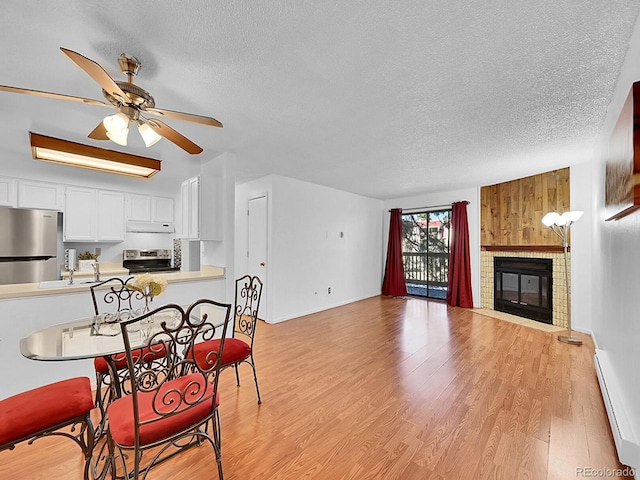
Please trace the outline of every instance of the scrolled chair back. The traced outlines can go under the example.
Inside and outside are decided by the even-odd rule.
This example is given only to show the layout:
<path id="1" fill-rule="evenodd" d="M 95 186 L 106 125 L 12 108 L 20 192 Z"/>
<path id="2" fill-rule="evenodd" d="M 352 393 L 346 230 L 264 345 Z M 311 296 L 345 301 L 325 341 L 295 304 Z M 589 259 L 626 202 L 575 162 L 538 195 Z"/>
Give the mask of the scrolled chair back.
<path id="1" fill-rule="evenodd" d="M 134 277 L 123 279 L 118 277 L 114 277 L 90 286 L 95 315 L 103 314 L 103 321 L 110 323 L 123 319 L 128 319 L 134 317 L 137 311 L 143 305 L 144 297 L 142 293 L 133 289 L 127 288 L 127 283 L 131 281 Z M 102 289 L 103 286 L 109 287 L 103 293 Z"/>
<path id="2" fill-rule="evenodd" d="M 123 388 L 131 397 L 135 429 L 135 443 L 148 443 L 150 438 L 144 438 L 145 434 L 153 436 L 154 429 L 152 424 L 173 415 L 180 415 L 180 421 L 189 422 L 189 410 L 210 409 L 213 415 L 217 402 L 217 389 L 220 360 L 231 312 L 231 305 L 201 298 L 186 309 L 176 304 L 165 305 L 138 317 L 120 321 L 125 348 L 124 353 L 128 370 L 128 387 Z M 192 349 L 195 342 L 215 338 L 221 338 L 220 349 L 212 354 L 212 363 L 200 365 L 184 354 Z M 111 363 L 116 364 L 123 361 L 122 353 L 111 356 Z M 143 410 L 148 407 L 152 405 L 152 412 Z M 193 426 L 185 424 L 185 429 Z"/>
<path id="3" fill-rule="evenodd" d="M 252 344 L 255 331 L 262 291 L 263 284 L 259 277 L 246 275 L 236 280 L 236 287 L 234 313 L 234 334 L 241 334 L 250 337 L 250 343 Z"/>

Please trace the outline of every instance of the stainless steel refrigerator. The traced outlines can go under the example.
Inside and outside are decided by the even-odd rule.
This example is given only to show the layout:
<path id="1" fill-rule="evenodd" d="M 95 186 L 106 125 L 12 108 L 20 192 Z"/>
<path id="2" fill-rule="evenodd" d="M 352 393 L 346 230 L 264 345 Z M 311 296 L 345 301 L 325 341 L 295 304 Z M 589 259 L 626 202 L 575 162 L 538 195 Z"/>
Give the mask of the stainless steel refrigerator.
<path id="1" fill-rule="evenodd" d="M 0 284 L 34 283 L 58 278 L 57 254 L 57 218 L 58 212 L 47 210 L 21 209 L 6 207 L 0 207 Z"/>

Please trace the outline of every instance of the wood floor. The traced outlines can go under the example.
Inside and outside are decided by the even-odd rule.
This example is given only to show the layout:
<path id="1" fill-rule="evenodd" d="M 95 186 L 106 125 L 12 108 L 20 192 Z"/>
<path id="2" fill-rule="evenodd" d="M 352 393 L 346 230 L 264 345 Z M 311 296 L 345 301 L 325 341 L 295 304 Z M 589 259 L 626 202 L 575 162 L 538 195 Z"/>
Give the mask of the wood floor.
<path id="1" fill-rule="evenodd" d="M 222 374 L 221 408 L 223 465 L 226 480 L 333 479 L 564 479 L 580 477 L 580 469 L 620 469 L 594 370 L 592 340 L 584 335 L 585 345 L 578 347 L 557 342 L 556 335 L 427 300 L 377 297 L 275 325 L 259 323 L 256 342 L 256 359 L 263 403 L 258 407 L 249 367 L 241 369 L 242 387 L 237 388 L 232 370 Z M 0 452 L 0 479 L 82 479 L 82 459 L 79 449 L 69 440 L 43 439 L 30 446 L 21 444 L 14 452 Z M 213 454 L 207 447 L 197 447 L 155 468 L 148 477 L 155 480 L 184 479 L 217 479 Z"/>

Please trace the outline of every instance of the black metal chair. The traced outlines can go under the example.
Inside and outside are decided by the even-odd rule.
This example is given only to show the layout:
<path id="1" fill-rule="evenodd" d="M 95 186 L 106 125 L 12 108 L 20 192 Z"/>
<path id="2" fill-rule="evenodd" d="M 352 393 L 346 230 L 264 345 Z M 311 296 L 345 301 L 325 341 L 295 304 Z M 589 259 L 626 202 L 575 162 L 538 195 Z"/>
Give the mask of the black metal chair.
<path id="1" fill-rule="evenodd" d="M 220 430 L 218 384 L 221 351 L 224 347 L 226 332 L 230 317 L 231 305 L 203 299 L 191 305 L 186 311 L 177 305 L 166 305 L 139 317 L 120 321 L 124 344 L 131 393 L 113 400 L 107 407 L 108 418 L 107 439 L 112 463 L 112 471 L 132 479 L 145 478 L 149 469 L 186 448 L 208 442 L 215 452 L 219 478 L 223 479 L 220 445 Z M 191 350 L 195 341 L 207 341 L 220 335 L 219 350 L 210 353 L 209 362 L 204 367 L 183 354 Z M 166 365 L 160 367 L 151 365 L 140 354 L 140 335 L 146 335 L 143 350 L 168 352 Z M 200 313 L 203 308 L 216 309 L 221 319 L 217 326 L 212 314 Z M 145 322 L 152 317 L 154 327 L 145 333 Z M 162 318 L 175 318 L 178 313 L 180 320 L 176 326 Z M 150 449 L 149 461 L 143 455 Z M 210 422 L 212 435 L 208 434 Z"/>
<path id="2" fill-rule="evenodd" d="M 115 277 L 90 286 L 95 315 L 105 314 L 104 322 L 116 322 L 121 319 L 131 318 L 144 304 L 144 297 L 140 292 L 126 288 L 126 284 L 135 277 L 130 277 L 125 280 Z M 121 385 L 125 379 L 121 378 L 114 383 L 107 361 L 102 357 L 95 357 L 94 362 L 94 368 L 96 376 L 96 388 L 95 403 L 101 413 L 101 420 L 96 429 L 96 437 L 104 435 L 106 418 L 106 407 L 112 399 L 121 396 Z M 113 367 L 119 376 L 125 374 L 126 368 L 126 361 L 123 355 L 114 361 Z M 109 287 L 104 291 L 104 286 Z"/>
<path id="3" fill-rule="evenodd" d="M 71 439 L 79 445 L 85 457 L 84 479 L 89 480 L 89 469 L 94 443 L 94 430 L 90 417 L 90 413 L 94 406 L 89 377 L 77 377 L 53 383 L 18 394 L 0 401 L 0 450 L 13 450 L 17 444 L 27 440 L 29 444 L 40 438 L 57 435 Z"/>
<path id="4" fill-rule="evenodd" d="M 234 366 L 236 375 L 237 385 L 240 386 L 240 380 L 238 368 L 241 363 L 247 363 L 252 368 L 259 405 L 262 402 L 259 389 L 254 357 L 254 340 L 263 285 L 262 281 L 256 276 L 246 275 L 236 280 L 233 333 L 232 337 L 226 340 L 222 356 L 222 370 Z M 200 363 L 205 365 L 209 362 L 208 353 L 218 351 L 220 340 L 214 339 L 209 341 L 198 343 L 194 346 L 193 357 Z"/>

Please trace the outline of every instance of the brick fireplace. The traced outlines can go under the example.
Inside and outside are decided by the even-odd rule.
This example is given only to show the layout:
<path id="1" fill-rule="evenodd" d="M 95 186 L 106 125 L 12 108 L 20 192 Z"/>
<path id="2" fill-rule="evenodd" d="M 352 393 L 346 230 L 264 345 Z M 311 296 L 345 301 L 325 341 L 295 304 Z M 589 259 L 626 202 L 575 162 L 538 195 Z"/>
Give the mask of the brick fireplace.
<path id="1" fill-rule="evenodd" d="M 507 251 L 483 250 L 481 253 L 481 298 L 482 308 L 494 310 L 494 257 L 509 257 L 543 259 L 552 259 L 552 314 L 551 323 L 556 326 L 566 328 L 567 316 L 567 300 L 565 282 L 564 257 L 563 253 L 549 252 L 525 251 Z M 569 275 L 570 273 L 570 253 L 569 255 Z"/>

